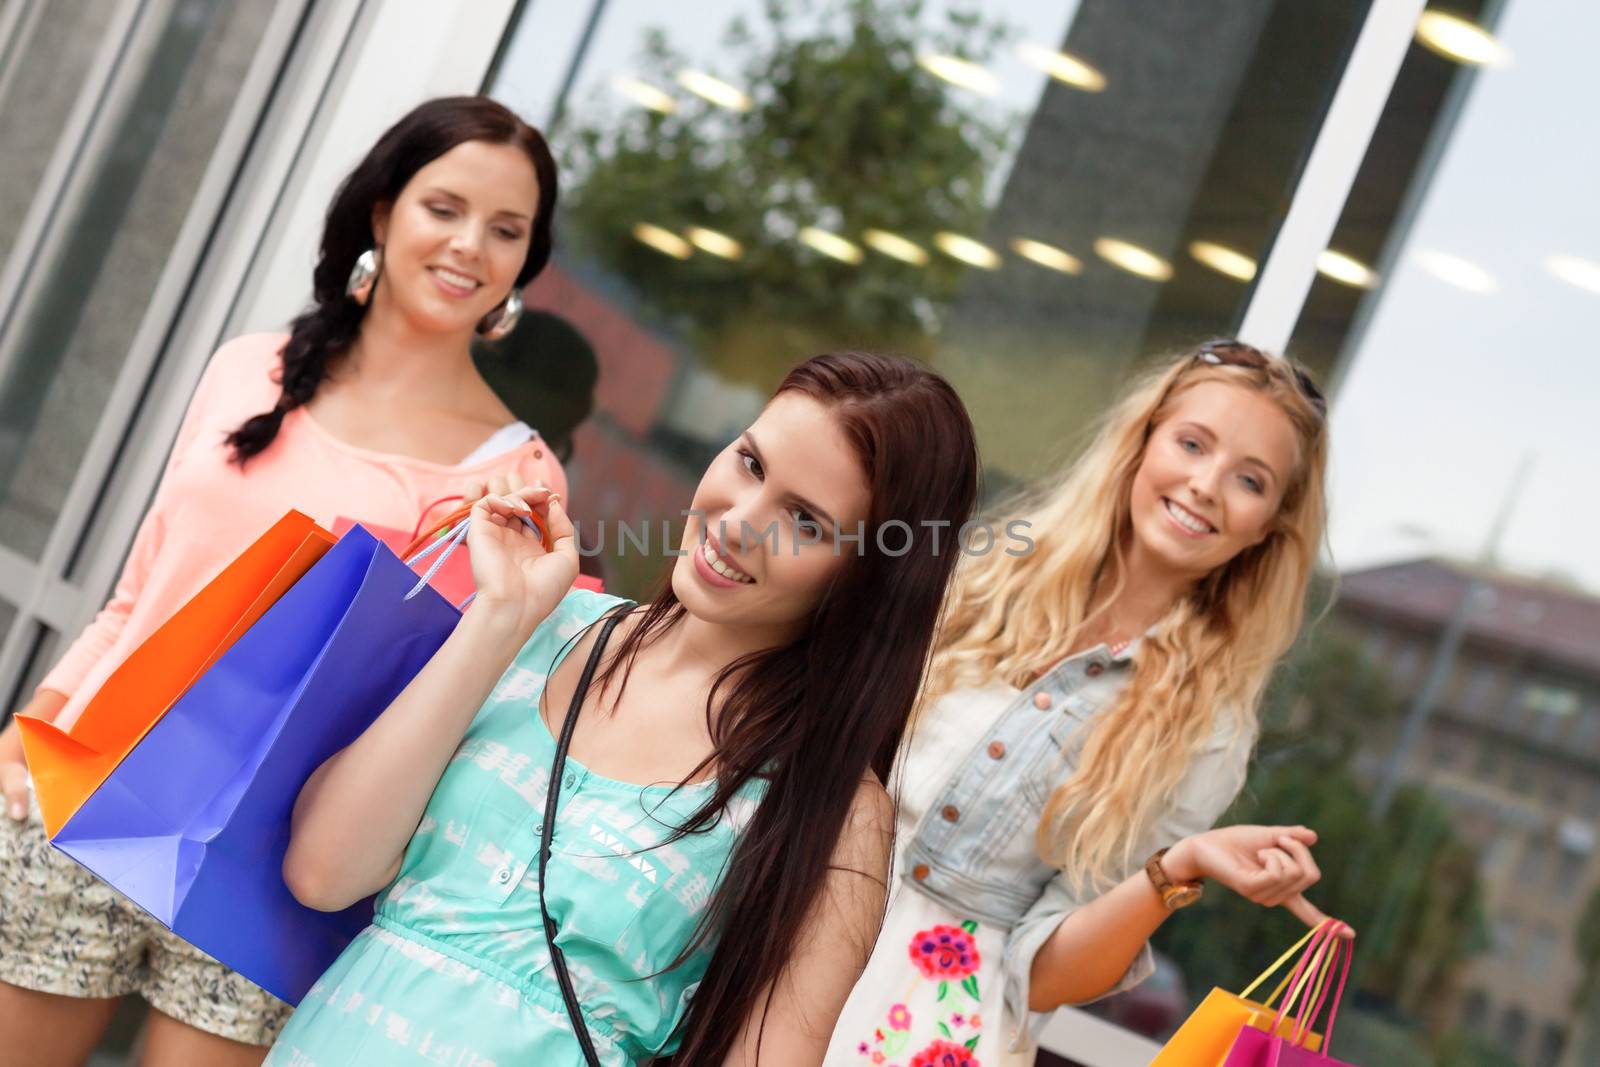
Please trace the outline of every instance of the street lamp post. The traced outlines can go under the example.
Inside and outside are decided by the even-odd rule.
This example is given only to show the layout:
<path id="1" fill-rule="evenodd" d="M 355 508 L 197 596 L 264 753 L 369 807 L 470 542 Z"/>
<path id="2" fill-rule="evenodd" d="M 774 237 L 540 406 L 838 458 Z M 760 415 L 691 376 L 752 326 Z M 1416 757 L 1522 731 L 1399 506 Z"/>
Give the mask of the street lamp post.
<path id="1" fill-rule="evenodd" d="M 1534 460 L 1531 453 L 1520 462 L 1487 538 L 1478 566 L 1457 602 L 1435 647 L 1426 679 L 1409 704 L 1400 735 L 1384 764 L 1371 800 L 1371 815 L 1380 822 L 1389 809 L 1406 766 L 1454 670 L 1456 659 L 1473 612 L 1492 591 L 1483 576 L 1493 564 L 1499 544 L 1521 488 L 1526 482 Z"/>

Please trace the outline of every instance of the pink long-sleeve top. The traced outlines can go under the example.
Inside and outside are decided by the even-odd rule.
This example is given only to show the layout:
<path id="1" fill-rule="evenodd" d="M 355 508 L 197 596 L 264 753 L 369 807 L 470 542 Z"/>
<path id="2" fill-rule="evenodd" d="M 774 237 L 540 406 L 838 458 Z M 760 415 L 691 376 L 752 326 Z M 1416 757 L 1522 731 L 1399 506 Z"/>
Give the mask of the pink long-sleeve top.
<path id="1" fill-rule="evenodd" d="M 275 441 L 242 468 L 230 461 L 224 437 L 249 417 L 271 409 L 278 396 L 283 334 L 252 334 L 229 341 L 211 358 L 188 408 L 151 507 L 141 524 L 113 596 L 38 686 L 69 696 L 56 722 L 67 729 L 101 685 L 126 657 L 289 509 L 299 510 L 329 529 L 339 517 L 397 529 L 411 530 L 431 504 L 461 491 L 465 482 L 514 469 L 530 484 L 540 481 L 566 496 L 566 478 L 559 462 L 538 434 L 519 446 L 474 463 L 451 465 L 363 449 L 338 440 L 301 408 L 287 412 Z M 443 517 L 451 503 L 430 508 L 428 517 Z"/>

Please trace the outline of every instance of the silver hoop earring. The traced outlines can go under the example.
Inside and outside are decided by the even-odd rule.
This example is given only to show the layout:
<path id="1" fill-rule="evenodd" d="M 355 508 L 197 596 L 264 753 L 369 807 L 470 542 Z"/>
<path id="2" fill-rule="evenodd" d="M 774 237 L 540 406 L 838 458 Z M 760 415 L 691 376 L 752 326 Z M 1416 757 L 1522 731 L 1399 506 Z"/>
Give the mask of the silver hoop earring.
<path id="1" fill-rule="evenodd" d="M 498 341 L 511 333 L 518 321 L 523 309 L 523 304 L 520 289 L 514 288 L 503 303 L 486 314 L 479 322 L 476 328 L 477 335 L 488 341 Z"/>
<path id="2" fill-rule="evenodd" d="M 364 251 L 357 259 L 350 273 L 346 288 L 346 295 L 360 306 L 367 306 L 382 266 L 382 251 L 380 246 Z"/>

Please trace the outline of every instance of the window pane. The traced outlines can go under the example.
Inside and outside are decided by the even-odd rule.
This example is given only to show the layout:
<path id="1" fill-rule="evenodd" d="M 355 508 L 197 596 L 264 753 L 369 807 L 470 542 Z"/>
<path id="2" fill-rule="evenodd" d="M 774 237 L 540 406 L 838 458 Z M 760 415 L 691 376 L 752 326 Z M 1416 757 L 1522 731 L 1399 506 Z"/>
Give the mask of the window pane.
<path id="1" fill-rule="evenodd" d="M 530 290 L 531 303 L 561 315 L 587 339 L 601 370 L 594 419 L 578 431 L 573 466 L 574 506 L 581 517 L 632 521 L 677 518 L 707 460 L 744 428 L 786 370 L 800 359 L 836 347 L 881 348 L 920 357 L 951 378 L 974 413 L 991 492 L 1054 468 L 1141 355 L 1232 331 L 1240 317 L 1254 267 L 1266 254 L 1366 4 L 1339 0 L 1223 3 L 1007 0 L 979 5 L 890 1 L 770 5 L 753 0 L 710 0 L 692 5 L 528 4 L 514 28 L 492 90 L 540 125 L 561 114 L 551 133 L 564 165 L 557 262 Z M 638 595 L 663 561 L 606 551 L 610 581 Z M 573 53 L 589 14 L 598 15 L 585 50 Z"/>
<path id="2" fill-rule="evenodd" d="M 33 648 L 24 661 L 24 667 L 20 675 L 0 680 L 0 723 L 28 701 L 44 676 L 64 652 L 66 646 L 59 632 L 49 627 L 36 624 L 29 624 L 34 631 Z M 17 612 L 11 604 L 0 600 L 0 641 L 4 638 L 17 617 Z"/>
<path id="3" fill-rule="evenodd" d="M 181 0 L 173 6 L 126 99 L 113 102 L 120 110 L 106 151 L 94 160 L 87 194 L 78 201 L 53 259 L 36 267 L 47 273 L 43 288 L 21 314 L 15 351 L 21 353 L 0 385 L 0 541 L 33 558 L 43 546 L 164 265 L 273 8 L 271 4 L 229 4 L 214 0 Z M 16 123 L 30 101 L 9 99 L 0 105 L 0 120 Z"/>
<path id="4" fill-rule="evenodd" d="M 1600 701 L 1591 696 L 1589 705 L 1582 714 L 1575 730 L 1573 741 L 1576 751 L 1584 755 L 1593 756 L 1600 754 Z"/>
<path id="5" fill-rule="evenodd" d="M 4 599 L 0 599 L 0 641 L 4 641 L 9 633 L 17 614 L 15 607 Z M 13 710 L 13 692 L 3 684 L 4 680 L 0 680 L 0 722 L 5 721 Z"/>
<path id="6" fill-rule="evenodd" d="M 0 144 L 5 146 L 5 167 L 0 169 L 0 258 L 11 249 L 65 123 L 82 87 L 82 80 L 102 42 L 107 4 L 79 4 L 55 5 L 49 13 L 32 19 L 25 36 L 11 43 L 10 52 L 13 64 L 0 99 Z"/>
<path id="7" fill-rule="evenodd" d="M 1344 640 L 1404 630 L 1418 635 L 1417 649 L 1377 662 L 1391 697 L 1362 705 L 1299 683 L 1336 655 L 1335 626 L 1313 632 L 1306 666 L 1283 675 L 1267 710 L 1310 704 L 1312 737 L 1349 737 L 1353 755 L 1319 760 L 1301 748 L 1277 767 L 1265 742 L 1245 797 L 1224 820 L 1296 820 L 1319 829 L 1318 861 L 1329 876 L 1311 895 L 1362 933 L 1333 1055 L 1348 1062 L 1412 1065 L 1600 1064 L 1600 999 L 1594 933 L 1600 914 L 1600 873 L 1593 862 L 1600 781 L 1595 692 L 1600 683 L 1600 567 L 1590 539 L 1593 476 L 1592 411 L 1600 392 L 1600 364 L 1589 358 L 1600 301 L 1600 223 L 1592 188 L 1600 157 L 1588 103 L 1600 90 L 1590 44 L 1600 33 L 1600 8 L 1548 0 L 1452 3 L 1456 40 L 1471 39 L 1494 61 L 1480 66 L 1442 56 L 1423 41 L 1444 8 L 1421 24 L 1329 246 L 1372 271 L 1361 285 L 1318 277 L 1289 346 L 1292 353 L 1342 370 L 1332 413 L 1331 550 L 1339 569 Z M 1294 924 L 1243 906 L 1205 900 L 1219 926 L 1205 943 L 1265 947 L 1290 942 Z M 1158 940 L 1199 959 L 1203 921 L 1167 924 Z M 1206 965 L 1192 993 L 1232 984 L 1241 967 Z M 1415 749 L 1395 751 L 1410 714 L 1419 738 Z M 1450 681 L 1431 694 L 1424 686 L 1435 670 Z M 1393 786 L 1387 807 L 1374 798 Z"/>
<path id="8" fill-rule="evenodd" d="M 44 677 L 66 651 L 67 642 L 61 633 L 47 626 L 39 626 L 32 653 L 25 662 L 20 685 L 16 691 L 15 704 L 19 706 L 28 700 Z"/>

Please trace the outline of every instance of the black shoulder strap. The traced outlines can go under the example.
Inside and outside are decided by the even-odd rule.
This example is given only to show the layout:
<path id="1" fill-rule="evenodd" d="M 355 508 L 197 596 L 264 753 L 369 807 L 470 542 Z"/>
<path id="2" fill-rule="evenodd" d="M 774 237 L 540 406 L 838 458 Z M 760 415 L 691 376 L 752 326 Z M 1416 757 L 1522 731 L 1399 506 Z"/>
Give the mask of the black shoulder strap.
<path id="1" fill-rule="evenodd" d="M 547 910 L 545 895 L 546 868 L 550 851 L 563 773 L 573 732 L 587 693 L 611 633 L 627 612 L 625 607 L 606 618 L 575 689 L 572 700 L 558 737 L 551 769 L 538 855 L 539 903 L 550 956 L 574 1033 L 589 1067 L 601 1067 L 590 1034 L 584 1021 L 563 954 L 556 944 L 557 929 Z"/>

